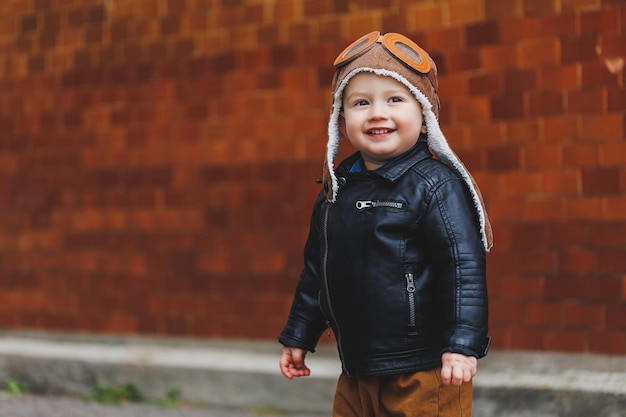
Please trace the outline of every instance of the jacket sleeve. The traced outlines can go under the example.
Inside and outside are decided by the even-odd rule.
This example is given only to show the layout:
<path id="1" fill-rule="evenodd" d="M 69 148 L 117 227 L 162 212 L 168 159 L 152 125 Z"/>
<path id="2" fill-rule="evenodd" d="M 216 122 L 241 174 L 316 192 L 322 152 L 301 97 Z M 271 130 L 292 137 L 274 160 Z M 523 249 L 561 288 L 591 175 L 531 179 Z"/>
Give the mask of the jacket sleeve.
<path id="1" fill-rule="evenodd" d="M 300 275 L 296 288 L 287 322 L 278 338 L 279 342 L 284 346 L 301 348 L 313 352 L 321 335 L 326 327 L 326 320 L 321 312 L 318 297 L 320 286 L 320 261 L 319 224 L 319 212 L 324 199 L 321 194 L 316 201 L 311 219 L 310 228 L 304 251 L 304 266 Z"/>
<path id="2" fill-rule="evenodd" d="M 479 222 L 475 207 L 469 191 L 463 181 L 457 178 L 448 178 L 432 189 L 423 221 L 426 229 L 430 257 L 438 277 L 436 295 L 440 311 L 439 316 L 442 320 L 445 351 L 459 353 L 480 358 L 486 355 L 489 347 L 490 340 L 487 336 L 488 328 L 488 298 L 486 280 L 486 254 L 481 238 Z"/>

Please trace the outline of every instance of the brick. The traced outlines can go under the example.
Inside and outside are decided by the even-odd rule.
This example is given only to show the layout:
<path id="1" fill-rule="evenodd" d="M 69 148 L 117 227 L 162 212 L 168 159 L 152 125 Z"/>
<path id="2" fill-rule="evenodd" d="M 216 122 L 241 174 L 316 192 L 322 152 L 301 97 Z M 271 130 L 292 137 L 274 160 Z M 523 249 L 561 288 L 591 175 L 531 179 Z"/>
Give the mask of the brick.
<path id="1" fill-rule="evenodd" d="M 610 112 L 620 111 L 626 109 L 626 89 L 621 88 L 617 89 L 612 88 L 606 90 L 607 96 L 607 106 L 608 106 L 607 110 Z"/>
<path id="2" fill-rule="evenodd" d="M 602 62 L 595 60 L 596 61 L 591 61 L 581 64 L 581 87 L 584 88 L 603 87 L 610 88 L 619 86 L 618 75 L 610 72 Z"/>
<path id="3" fill-rule="evenodd" d="M 597 248 L 605 248 L 603 249 L 625 247 L 626 245 L 626 222 L 622 221 L 612 221 L 604 220 L 604 221 L 593 224 L 593 233 L 590 233 L 589 238 L 589 244 Z"/>
<path id="4" fill-rule="evenodd" d="M 425 3 L 409 4 L 405 9 L 406 19 L 406 27 L 408 31 L 420 30 L 421 31 L 432 28 L 438 28 L 443 26 L 444 14 L 444 8 L 448 4 L 432 3 Z"/>
<path id="5" fill-rule="evenodd" d="M 611 305 L 607 307 L 607 329 L 612 330 L 619 330 L 623 332 L 626 330 L 626 305 Z"/>
<path id="6" fill-rule="evenodd" d="M 603 195 L 620 194 L 620 170 L 616 168 L 605 168 L 599 169 L 587 168 L 582 170 L 582 188 L 583 194 L 599 194 Z"/>
<path id="7" fill-rule="evenodd" d="M 346 15 L 342 18 L 345 30 L 350 39 L 356 39 L 364 34 L 369 33 L 371 29 L 380 27 L 380 19 L 379 15 L 364 14 L 358 15 Z"/>
<path id="8" fill-rule="evenodd" d="M 541 199 L 537 198 L 535 199 L 527 199 L 522 205 L 523 218 L 530 221 L 557 221 L 562 220 L 566 212 L 565 202 L 559 198 L 543 198 Z"/>
<path id="9" fill-rule="evenodd" d="M 619 273 L 623 272 L 624 268 L 624 261 L 626 253 L 626 249 L 622 249 L 615 250 L 605 251 L 599 254 L 600 262 L 599 270 L 603 273 Z"/>
<path id="10" fill-rule="evenodd" d="M 562 7 L 564 11 L 568 11 L 587 8 L 596 7 L 599 5 L 599 0 L 562 0 Z"/>
<path id="11" fill-rule="evenodd" d="M 616 57 L 623 56 L 624 52 L 626 49 L 626 37 L 621 34 L 604 34 L 600 35 L 598 44 L 599 52 L 600 56 L 605 57 Z"/>
<path id="12" fill-rule="evenodd" d="M 606 109 L 605 102 L 605 93 L 603 89 L 592 89 L 594 90 L 578 91 L 573 91 L 568 93 L 567 100 L 567 109 L 569 113 L 591 113 L 595 112 L 597 113 L 602 112 Z"/>
<path id="13" fill-rule="evenodd" d="M 160 34 L 165 37 L 178 34 L 181 29 L 181 19 L 180 15 L 170 15 L 163 17 L 160 21 Z"/>
<path id="14" fill-rule="evenodd" d="M 557 0 L 522 0 L 523 15 L 528 16 L 533 16 L 550 15 L 558 11 L 558 5 Z"/>
<path id="15" fill-rule="evenodd" d="M 587 351 L 589 342 L 588 339 L 588 334 L 586 331 L 566 330 L 556 330 L 554 331 L 547 332 L 545 343 L 545 348 L 549 350 L 569 352 L 576 352 Z"/>
<path id="16" fill-rule="evenodd" d="M 453 5 L 447 4 L 448 8 L 447 13 L 449 17 L 449 21 L 444 20 L 444 22 L 453 26 L 461 24 L 465 25 L 477 22 L 484 21 L 485 17 L 484 12 L 484 0 L 456 0 Z"/>
<path id="17" fill-rule="evenodd" d="M 595 36 L 587 35 L 583 36 L 565 36 L 560 38 L 561 58 L 562 63 L 569 64 L 580 62 L 595 61 L 597 57 L 596 49 L 597 41 Z"/>
<path id="18" fill-rule="evenodd" d="M 465 28 L 465 36 L 467 44 L 469 47 L 486 45 L 499 43 L 499 34 L 500 36 L 499 25 L 496 21 L 486 21 L 488 22 L 470 25 Z"/>
<path id="19" fill-rule="evenodd" d="M 608 143 L 603 143 L 594 148 L 599 154 L 598 158 L 599 162 L 602 166 L 608 166 L 623 165 L 626 161 L 626 142 L 610 142 Z M 594 145 L 589 145 L 590 148 Z"/>
<path id="20" fill-rule="evenodd" d="M 544 295 L 545 278 L 541 277 L 512 277 L 504 279 L 503 286 L 505 289 L 503 296 L 511 299 L 522 300 L 528 299 L 533 300 L 542 299 Z M 517 319 L 521 318 L 524 315 L 518 314 Z"/>
<path id="21" fill-rule="evenodd" d="M 87 22 L 94 24 L 101 24 L 105 21 L 107 13 L 104 5 L 97 5 L 93 6 L 87 10 Z"/>
<path id="22" fill-rule="evenodd" d="M 510 68 L 515 68 L 517 65 L 517 58 L 516 54 L 511 53 L 511 49 L 510 45 L 499 44 L 499 45 L 484 46 L 479 49 L 480 60 L 482 68 L 489 71 Z"/>
<path id="23" fill-rule="evenodd" d="M 622 355 L 625 350 L 626 352 L 626 334 L 622 332 L 599 331 L 595 332 L 591 332 L 589 336 L 589 351 L 592 353 L 600 353 L 618 355 Z"/>
<path id="24" fill-rule="evenodd" d="M 29 32 L 37 30 L 38 26 L 38 19 L 36 14 L 33 14 L 22 17 L 20 23 L 20 31 L 23 32 Z"/>
<path id="25" fill-rule="evenodd" d="M 585 290 L 583 285 L 584 279 L 576 275 L 570 275 L 560 274 L 557 276 L 550 276 L 545 283 L 545 300 L 551 302 L 556 302 L 564 300 L 578 300 L 582 298 Z"/>
<path id="26" fill-rule="evenodd" d="M 565 306 L 565 325 L 569 327 L 588 329 L 601 329 L 605 327 L 606 323 L 606 315 L 605 306 L 596 304 L 585 305 L 576 303 L 567 303 Z"/>
<path id="27" fill-rule="evenodd" d="M 527 144 L 529 140 L 532 141 L 542 140 L 542 134 L 540 125 L 538 121 L 533 119 L 526 120 L 513 120 L 507 123 L 507 139 L 509 143 L 516 144 Z"/>
<path id="28" fill-rule="evenodd" d="M 532 68 L 557 64 L 560 63 L 561 57 L 561 43 L 556 37 L 546 37 L 544 38 L 535 38 L 523 41 L 517 45 L 518 57 L 518 63 L 521 67 Z"/>
<path id="29" fill-rule="evenodd" d="M 544 341 L 545 337 L 545 332 L 543 329 L 539 329 L 516 326 L 511 333 L 511 345 L 520 347 L 518 349 L 531 350 L 544 350 L 546 346 Z"/>
<path id="30" fill-rule="evenodd" d="M 581 119 L 581 129 L 580 133 L 581 137 L 588 140 L 622 139 L 624 136 L 624 115 L 617 113 L 608 114 L 592 115 L 583 115 Z"/>
<path id="31" fill-rule="evenodd" d="M 491 171 L 511 171 L 518 170 L 520 167 L 521 150 L 517 147 L 508 147 L 504 148 L 495 148 L 487 150 L 487 169 Z"/>
<path id="32" fill-rule="evenodd" d="M 475 95 L 501 95 L 503 92 L 503 82 L 501 74 L 497 73 L 491 73 L 470 78 L 468 81 L 469 90 L 470 94 Z"/>
<path id="33" fill-rule="evenodd" d="M 466 43 L 464 31 L 460 28 L 456 27 L 450 28 L 438 28 L 431 30 L 426 33 L 426 39 L 423 46 L 428 51 L 436 51 L 464 47 Z M 388 31 L 395 31 L 393 29 Z M 396 24 L 395 28 L 398 28 Z"/>
<path id="34" fill-rule="evenodd" d="M 596 271 L 598 262 L 597 257 L 594 251 L 579 249 L 567 249 L 560 252 L 558 258 L 558 271 L 572 274 L 577 273 L 577 274 L 592 273 Z"/>
<path id="35" fill-rule="evenodd" d="M 524 147 L 523 153 L 523 166 L 528 169 L 542 169 L 559 168 L 562 164 L 562 145 L 550 144 L 548 145 L 544 144 L 542 145 L 531 145 Z"/>
<path id="36" fill-rule="evenodd" d="M 442 109 L 446 108 L 443 102 L 447 99 L 462 96 L 467 96 L 469 92 L 469 88 L 467 76 L 461 73 L 454 74 L 450 74 L 439 77 L 439 87 L 438 94 L 442 103 Z"/>
<path id="37" fill-rule="evenodd" d="M 571 170 L 561 170 L 563 169 L 555 171 L 544 171 L 543 175 L 544 177 L 544 193 L 561 196 L 574 195 L 580 195 L 581 185 L 580 175 L 577 171 Z"/>
<path id="38" fill-rule="evenodd" d="M 562 13 L 560 14 L 555 14 L 542 17 L 540 21 L 541 35 L 546 36 L 568 36 L 577 31 L 577 15 L 573 13 Z"/>
<path id="39" fill-rule="evenodd" d="M 599 10 L 584 11 L 580 13 L 580 33 L 583 34 L 612 33 L 617 33 L 620 26 L 620 17 L 618 8 L 603 8 Z"/>
<path id="40" fill-rule="evenodd" d="M 61 15 L 56 11 L 48 10 L 43 13 L 43 21 L 42 28 L 44 32 L 50 32 L 55 33 L 59 31 L 61 27 Z"/>
<path id="41" fill-rule="evenodd" d="M 489 20 L 503 20 L 517 18 L 522 16 L 522 4 L 521 0 L 485 0 L 485 6 L 486 18 Z"/>
<path id="42" fill-rule="evenodd" d="M 511 69 L 504 72 L 504 83 L 506 92 L 516 92 L 531 91 L 537 88 L 537 80 L 535 71 L 531 69 Z"/>
<path id="43" fill-rule="evenodd" d="M 598 146 L 591 144 L 582 144 L 578 143 L 576 144 L 569 144 L 563 147 L 563 164 L 566 166 L 583 166 L 594 167 L 598 165 L 599 161 L 599 157 Z"/>
<path id="44" fill-rule="evenodd" d="M 606 197 L 603 203 L 604 209 L 603 214 L 607 220 L 622 220 L 626 219 L 626 198 L 622 197 Z"/>
<path id="45" fill-rule="evenodd" d="M 530 325 L 553 326 L 561 326 L 564 322 L 564 308 L 560 303 L 532 302 L 528 303 L 526 315 L 524 319 L 524 322 Z"/>
<path id="46" fill-rule="evenodd" d="M 562 94 L 557 92 L 543 92 L 529 95 L 529 114 L 532 116 L 551 116 L 560 114 L 564 112 L 564 107 L 563 103 L 564 99 Z"/>
<path id="47" fill-rule="evenodd" d="M 537 247 L 542 247 L 546 246 L 548 239 L 548 226 L 544 223 L 521 223 L 521 224 L 511 226 L 511 247 L 518 250 L 529 249 Z"/>
<path id="48" fill-rule="evenodd" d="M 611 305 L 617 303 L 620 298 L 620 287 L 621 283 L 619 278 L 598 278 L 587 276 L 585 280 L 581 280 L 583 292 L 581 295 L 581 300 L 586 301 L 603 303 L 606 305 Z M 604 260 L 600 259 L 600 264 Z"/>
<path id="49" fill-rule="evenodd" d="M 498 324 L 507 325 L 518 322 L 525 316 L 525 303 L 518 301 L 512 301 L 507 299 L 503 300 L 496 300 L 490 301 L 489 307 L 490 309 L 490 323 L 497 326 Z"/>
<path id="50" fill-rule="evenodd" d="M 16 33 L 17 29 L 17 24 L 16 20 L 10 17 L 5 18 L 4 16 L 0 18 L 0 35 L 3 36 L 9 35 L 13 35 Z"/>
<path id="51" fill-rule="evenodd" d="M 447 66 L 448 70 L 452 73 L 461 71 L 465 71 L 477 69 L 481 67 L 481 61 L 478 49 L 464 49 L 466 50 L 453 51 L 448 53 Z"/>
<path id="52" fill-rule="evenodd" d="M 522 94 L 515 93 L 502 96 L 492 97 L 491 102 L 491 118 L 495 120 L 522 118 L 525 114 L 525 106 L 524 99 Z"/>
<path id="53" fill-rule="evenodd" d="M 537 274 L 547 274 L 554 273 L 557 269 L 557 255 L 551 251 L 528 251 L 520 253 L 520 265 L 518 266 L 520 273 Z"/>
<path id="54" fill-rule="evenodd" d="M 485 156 L 483 152 L 477 151 L 457 151 L 456 153 L 470 171 L 475 171 L 479 170 L 484 169 L 485 165 Z"/>
<path id="55" fill-rule="evenodd" d="M 524 18 L 522 19 L 514 19 L 508 20 L 500 26 L 500 34 L 502 42 L 507 43 L 511 43 L 518 42 L 524 39 L 534 39 L 540 31 L 540 21 L 535 18 Z"/>
<path id="56" fill-rule="evenodd" d="M 572 199 L 564 201 L 565 218 L 572 220 L 598 220 L 602 218 L 603 209 L 602 208 L 602 199 L 599 197 L 586 197 L 582 198 Z"/>
<path id="57" fill-rule="evenodd" d="M 486 121 L 490 120 L 490 104 L 487 97 L 470 97 L 472 98 L 454 100 L 453 107 L 454 119 L 459 122 L 471 122 Z"/>

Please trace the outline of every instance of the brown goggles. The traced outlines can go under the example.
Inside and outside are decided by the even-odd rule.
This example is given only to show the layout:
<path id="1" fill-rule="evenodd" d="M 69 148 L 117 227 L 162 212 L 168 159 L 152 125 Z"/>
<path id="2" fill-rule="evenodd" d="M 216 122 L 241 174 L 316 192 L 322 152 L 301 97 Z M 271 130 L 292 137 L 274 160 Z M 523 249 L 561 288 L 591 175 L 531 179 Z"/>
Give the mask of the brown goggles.
<path id="1" fill-rule="evenodd" d="M 365 53 L 376 43 L 380 43 L 391 54 L 405 64 L 419 73 L 426 74 L 430 71 L 431 67 L 429 58 L 427 53 L 411 40 L 405 36 L 397 33 L 388 33 L 382 36 L 379 31 L 374 31 L 356 40 L 340 53 L 334 62 L 335 68 L 340 68 Z"/>

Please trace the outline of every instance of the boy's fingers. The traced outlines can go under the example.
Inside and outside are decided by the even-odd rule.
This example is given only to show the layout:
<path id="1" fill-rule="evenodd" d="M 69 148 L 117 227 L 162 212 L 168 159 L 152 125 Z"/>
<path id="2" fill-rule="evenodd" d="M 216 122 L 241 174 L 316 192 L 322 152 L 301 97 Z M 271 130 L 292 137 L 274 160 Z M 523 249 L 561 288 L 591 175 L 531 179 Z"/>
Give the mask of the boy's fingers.
<path id="1" fill-rule="evenodd" d="M 458 366 L 453 368 L 452 379 L 452 384 L 456 386 L 460 386 L 464 381 L 464 377 L 465 371 L 463 367 Z"/>
<path id="2" fill-rule="evenodd" d="M 442 384 L 446 386 L 450 384 L 452 376 L 452 371 L 451 367 L 447 366 L 443 366 L 441 370 L 441 374 Z"/>

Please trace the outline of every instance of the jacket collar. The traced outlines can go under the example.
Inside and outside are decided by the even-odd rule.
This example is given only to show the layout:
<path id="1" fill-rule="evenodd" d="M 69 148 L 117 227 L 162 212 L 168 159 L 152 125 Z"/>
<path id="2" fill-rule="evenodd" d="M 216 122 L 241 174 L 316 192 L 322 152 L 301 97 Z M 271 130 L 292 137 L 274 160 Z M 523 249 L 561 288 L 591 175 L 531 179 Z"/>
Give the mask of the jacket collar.
<path id="1" fill-rule="evenodd" d="M 380 176 L 393 183 L 401 177 L 412 167 L 419 162 L 423 160 L 432 158 L 432 155 L 428 147 L 427 143 L 419 141 L 413 147 L 404 153 L 389 161 L 374 171 L 364 171 L 360 173 L 349 173 L 350 169 L 357 161 L 361 157 L 360 152 L 357 152 L 346 159 L 337 167 L 337 172 L 341 175 L 360 175 L 364 174 Z"/>

